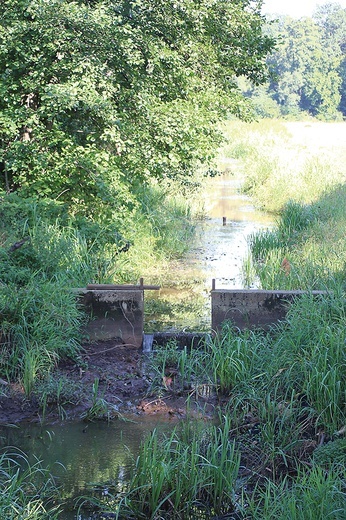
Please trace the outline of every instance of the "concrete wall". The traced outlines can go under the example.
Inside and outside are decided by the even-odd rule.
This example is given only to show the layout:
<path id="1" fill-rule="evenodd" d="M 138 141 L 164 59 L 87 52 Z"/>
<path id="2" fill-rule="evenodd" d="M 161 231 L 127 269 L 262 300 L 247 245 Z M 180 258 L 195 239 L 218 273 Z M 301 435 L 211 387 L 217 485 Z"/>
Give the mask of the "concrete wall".
<path id="1" fill-rule="evenodd" d="M 260 327 L 265 328 L 285 318 L 288 305 L 297 298 L 306 293 L 305 291 L 276 291 L 254 290 L 228 290 L 214 289 L 211 292 L 212 306 L 212 330 L 215 332 L 221 331 L 223 321 L 230 321 L 239 329 Z M 312 291 L 310 294 L 318 295 L 325 294 L 323 291 Z"/>
<path id="2" fill-rule="evenodd" d="M 91 320 L 87 326 L 86 331 L 91 341 L 116 339 L 119 338 L 125 344 L 141 347 L 143 339 L 144 305 L 144 290 L 137 289 L 127 290 L 98 290 L 78 289 L 79 298 Z"/>

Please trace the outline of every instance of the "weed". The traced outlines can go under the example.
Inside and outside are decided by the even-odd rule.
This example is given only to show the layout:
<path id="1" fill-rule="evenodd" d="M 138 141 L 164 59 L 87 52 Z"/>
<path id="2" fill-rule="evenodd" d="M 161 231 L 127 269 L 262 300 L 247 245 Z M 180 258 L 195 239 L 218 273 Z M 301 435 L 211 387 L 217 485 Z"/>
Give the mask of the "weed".
<path id="1" fill-rule="evenodd" d="M 222 425 L 205 430 L 202 435 L 189 430 L 187 436 L 180 437 L 175 429 L 169 437 L 165 436 L 160 441 L 156 430 L 142 444 L 128 492 L 126 496 L 126 505 L 128 510 L 138 518 L 154 518 L 165 511 L 165 517 L 177 516 L 181 518 L 188 518 L 195 509 L 220 514 L 234 510 L 236 482 L 239 469 L 240 457 L 233 442 L 229 440 L 229 422 L 225 417 Z"/>
<path id="2" fill-rule="evenodd" d="M 115 418 L 119 418 L 119 414 L 116 406 L 110 403 L 105 399 L 99 395 L 99 380 L 100 379 L 96 378 L 92 386 L 92 404 L 86 411 L 82 413 L 81 418 L 85 421 L 105 420 L 109 421 Z"/>
<path id="3" fill-rule="evenodd" d="M 66 417 L 66 407 L 72 404 L 77 405 L 81 398 L 81 385 L 73 381 L 66 376 L 53 373 L 44 379 L 35 382 L 34 395 L 38 400 L 40 408 L 42 412 L 43 419 L 45 418 L 48 408 L 54 407 L 57 408 L 60 418 L 63 419 Z"/>
<path id="4" fill-rule="evenodd" d="M 264 488 L 258 488 L 251 499 L 247 501 L 246 508 L 247 518 L 259 520 L 273 520 L 277 518 L 284 520 L 320 520 L 326 518 L 341 520 L 345 517 L 346 511 L 345 490 L 343 480 L 338 472 L 331 471 L 327 473 L 320 467 L 315 467 L 310 470 L 299 470 L 297 477 L 293 480 L 285 479 L 279 484 L 275 484 L 270 481 L 267 482 Z"/>
<path id="5" fill-rule="evenodd" d="M 329 469 L 333 467 L 339 466 L 344 469 L 346 465 L 346 438 L 339 438 L 320 446 L 314 451 L 313 455 L 313 459 L 315 463 Z"/>
<path id="6" fill-rule="evenodd" d="M 4 519 L 15 519 L 20 518 L 28 520 L 52 520 L 57 519 L 60 515 L 60 507 L 55 505 L 57 499 L 59 495 L 58 490 L 52 477 L 47 470 L 43 469 L 39 461 L 32 465 L 30 465 L 25 455 L 18 450 L 14 451 L 8 448 L 0 457 L 0 517 Z"/>

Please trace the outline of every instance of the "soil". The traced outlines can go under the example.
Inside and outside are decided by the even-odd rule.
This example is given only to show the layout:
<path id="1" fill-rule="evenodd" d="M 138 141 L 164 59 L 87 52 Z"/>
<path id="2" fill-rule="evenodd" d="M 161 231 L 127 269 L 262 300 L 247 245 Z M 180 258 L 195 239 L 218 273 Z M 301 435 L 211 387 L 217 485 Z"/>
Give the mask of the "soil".
<path id="1" fill-rule="evenodd" d="M 146 356 L 137 348 L 123 344 L 115 339 L 110 341 L 99 342 L 84 346 L 78 361 L 66 360 L 60 363 L 52 375 L 51 381 L 63 381 L 64 388 L 62 389 L 60 403 L 56 397 L 56 391 L 49 394 L 48 405 L 43 413 L 45 421 L 54 422 L 62 420 L 62 411 L 64 420 L 73 420 L 88 415 L 95 400 L 95 381 L 97 385 L 97 397 L 107 403 L 111 417 L 159 414 L 172 419 L 186 416 L 186 404 L 188 393 L 181 395 L 175 390 L 171 376 L 163 378 L 162 383 L 154 392 L 152 388 L 153 379 L 148 373 Z M 17 383 L 8 383 L 0 380 L 0 424 L 13 424 L 25 421 L 35 422 L 42 421 L 43 409 L 39 392 L 34 392 L 30 399 L 26 397 L 22 386 Z M 213 399 L 208 398 L 207 403 L 203 403 L 203 416 L 211 415 L 214 406 Z M 189 414 L 198 415 L 202 407 L 196 401 L 192 405 L 189 399 Z"/>

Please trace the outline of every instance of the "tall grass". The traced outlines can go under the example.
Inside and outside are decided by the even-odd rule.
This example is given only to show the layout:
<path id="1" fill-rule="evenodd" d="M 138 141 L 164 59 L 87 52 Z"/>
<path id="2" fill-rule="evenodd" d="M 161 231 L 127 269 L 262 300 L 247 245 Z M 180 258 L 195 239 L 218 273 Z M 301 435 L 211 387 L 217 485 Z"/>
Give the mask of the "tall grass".
<path id="1" fill-rule="evenodd" d="M 127 237 L 132 245 L 127 254 L 117 260 L 117 275 L 122 276 L 125 281 L 136 281 L 141 276 L 156 283 L 169 275 L 170 263 L 180 257 L 189 250 L 194 237 L 196 216 L 199 211 L 199 206 L 195 204 L 197 197 L 193 190 L 187 190 L 174 184 L 170 185 L 162 181 L 160 185 L 155 183 L 140 187 L 137 194 L 140 204 L 133 216 L 132 226 L 127 229 Z"/>
<path id="2" fill-rule="evenodd" d="M 313 204 L 306 205 L 291 201 L 285 206 L 277 220 L 275 228 L 252 235 L 249 239 L 249 245 L 254 263 L 255 271 L 261 282 L 261 286 L 266 289 L 332 289 L 345 284 L 346 276 L 346 250 L 344 238 L 344 231 L 346 223 L 346 214 L 344 201 L 346 194 L 344 186 L 340 186 L 327 193 Z"/>
<path id="3" fill-rule="evenodd" d="M 139 277 L 151 273 L 156 283 L 172 258 L 180 256 L 189 246 L 194 232 L 190 204 L 183 196 L 177 196 L 173 187 L 153 186 L 142 187 L 138 195 L 140 202 L 123 219 L 119 219 L 119 229 L 102 228 L 99 224 L 65 215 L 62 207 L 57 204 L 22 200 L 14 195 L 3 199 L 0 211 L 4 221 L 0 225 L 1 246 L 0 251 L 0 310 L 1 324 L 0 347 L 0 375 L 9 380 L 20 380 L 26 395 L 30 394 L 37 379 L 44 379 L 60 359 L 66 357 L 76 358 L 83 338 L 82 333 L 85 317 L 79 308 L 76 296 L 71 289 L 85 286 L 90 283 L 138 282 Z M 18 243 L 24 238 L 20 247 L 10 248 Z"/>
<path id="4" fill-rule="evenodd" d="M 277 213 L 290 199 L 307 205 L 316 200 L 324 193 L 332 190 L 334 186 L 344 182 L 345 176 L 344 166 L 345 154 L 345 148 L 325 144 L 325 134 L 335 131 L 337 140 L 344 129 L 342 123 L 334 127 L 326 123 L 321 129 L 319 143 L 317 138 L 306 145 L 302 139 L 295 139 L 295 132 L 304 135 L 304 131 L 314 130 L 314 122 L 305 125 L 301 123 L 293 125 L 278 121 L 268 120 L 262 120 L 251 124 L 234 121 L 226 122 L 224 130 L 230 143 L 220 150 L 220 158 L 229 158 L 237 160 L 239 169 L 244 173 L 244 188 L 258 206 Z"/>
<path id="5" fill-rule="evenodd" d="M 346 147 L 341 144 L 340 135 L 346 128 L 343 124 L 332 125 L 312 122 L 308 124 L 264 121 L 248 124 L 233 121 L 226 124 L 225 131 L 231 143 L 221 151 L 226 157 L 237 161 L 237 166 L 244 176 L 243 189 L 249 194 L 256 205 L 276 214 L 276 225 L 271 231 L 263 231 L 250 237 L 249 244 L 256 271 L 251 275 L 259 278 L 261 286 L 266 289 L 322 289 L 345 283 L 346 250 L 344 236 L 346 221 L 345 161 Z M 247 285 L 251 285 L 250 266 L 246 263 Z M 326 144 L 325 135 L 335 133 L 335 143 L 329 138 Z"/>
<path id="6" fill-rule="evenodd" d="M 25 286 L 15 286 L 8 284 L 2 289 L 0 297 L 0 310 L 2 317 L 2 335 L 8 339 L 1 346 L 2 355 L 0 369 L 2 376 L 8 379 L 19 378 L 23 384 L 26 394 L 30 393 L 36 378 L 53 368 L 59 359 L 67 356 L 75 357 L 79 349 L 80 328 L 84 318 L 77 306 L 76 298 L 71 291 L 66 279 L 50 280 L 41 272 L 32 274 Z"/>
<path id="7" fill-rule="evenodd" d="M 240 455 L 234 444 L 230 439 L 230 423 L 225 416 L 221 425 L 201 429 L 197 423 L 181 429 L 175 428 L 169 436 L 164 435 L 161 439 L 156 429 L 143 441 L 127 491 L 120 499 L 115 497 L 116 506 L 109 507 L 110 511 L 117 510 L 116 518 L 144 518 L 153 520 L 157 518 L 178 518 L 182 520 L 197 517 L 209 517 L 216 515 L 228 514 L 234 511 L 236 503 L 237 480 L 240 462 Z M 103 503 L 103 509 L 107 504 Z"/>
<path id="8" fill-rule="evenodd" d="M 0 456 L 0 518 L 8 520 L 53 520 L 59 518 L 60 512 L 60 507 L 56 505 L 57 498 L 59 498 L 58 488 L 56 486 L 53 479 L 47 470 L 43 469 L 39 461 L 33 464 L 29 464 L 26 456 L 21 452 L 8 449 L 7 451 Z"/>
<path id="9" fill-rule="evenodd" d="M 320 520 L 325 519 L 342 520 L 346 514 L 346 492 L 344 480 L 345 474 L 342 478 L 339 471 L 325 472 L 320 466 L 305 470 L 301 469 L 298 473 L 297 478 L 292 481 L 285 479 L 279 484 L 268 481 L 266 485 L 255 492 L 252 499 L 246 503 L 246 518 L 257 520 L 273 520 L 279 518 L 283 520 Z"/>

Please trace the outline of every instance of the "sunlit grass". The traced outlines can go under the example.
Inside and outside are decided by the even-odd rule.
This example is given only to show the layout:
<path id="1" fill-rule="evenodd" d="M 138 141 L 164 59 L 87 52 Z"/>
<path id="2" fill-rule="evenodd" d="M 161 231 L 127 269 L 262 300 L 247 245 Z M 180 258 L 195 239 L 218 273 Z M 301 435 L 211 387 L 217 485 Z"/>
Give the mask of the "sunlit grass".
<path id="1" fill-rule="evenodd" d="M 340 135 L 346 132 L 346 124 L 310 123 L 293 123 L 262 121 L 250 124 L 232 121 L 227 123 L 225 130 L 231 143 L 222 150 L 225 157 L 232 158 L 237 161 L 237 167 L 243 172 L 244 188 L 258 206 L 275 213 L 275 226 L 270 230 L 264 230 L 249 237 L 249 244 L 254 270 L 250 265 L 250 256 L 243 268 L 247 285 L 251 285 L 251 278 L 258 276 L 262 289 L 323 289 L 346 283 L 346 247 L 344 237 L 346 225 L 346 171 L 345 167 L 346 147 Z"/>
<path id="2" fill-rule="evenodd" d="M 24 454 L 15 449 L 9 449 L 0 456 L 0 517 L 5 520 L 54 520 L 60 517 L 60 507 L 56 505 L 56 501 L 59 497 L 59 493 L 52 476 L 43 468 L 39 461 L 31 465 Z"/>
<path id="3" fill-rule="evenodd" d="M 220 152 L 220 161 L 226 158 L 239 160 L 237 166 L 243 173 L 245 179 L 244 190 L 250 194 L 255 204 L 269 211 L 279 212 L 290 199 L 307 204 L 315 201 L 324 193 L 346 180 L 346 174 L 344 166 L 346 155 L 346 146 L 340 146 L 340 132 L 346 131 L 341 123 L 335 126 L 325 123 L 320 132 L 319 139 L 307 143 L 294 137 L 294 133 L 299 131 L 304 135 L 304 128 L 313 130 L 316 123 L 312 122 L 308 124 L 299 123 L 300 127 L 279 121 L 267 120 L 262 120 L 251 124 L 234 121 L 228 122 L 225 126 L 225 133 L 230 142 Z M 335 132 L 337 143 L 325 145 L 325 134 Z"/>

